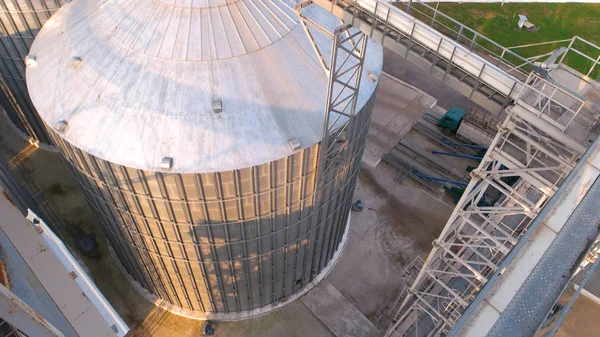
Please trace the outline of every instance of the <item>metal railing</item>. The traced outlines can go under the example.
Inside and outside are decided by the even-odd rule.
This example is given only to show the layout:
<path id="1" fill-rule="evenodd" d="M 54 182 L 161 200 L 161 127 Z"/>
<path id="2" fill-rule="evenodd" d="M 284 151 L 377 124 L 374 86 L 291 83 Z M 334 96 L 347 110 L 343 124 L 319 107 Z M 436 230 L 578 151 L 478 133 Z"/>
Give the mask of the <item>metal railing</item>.
<path id="1" fill-rule="evenodd" d="M 419 0 L 395 0 L 392 4 L 440 32 L 490 60 L 494 60 L 496 65 L 504 69 L 510 74 L 521 79 L 526 78 L 536 65 L 535 61 L 539 58 L 550 55 L 556 48 L 567 47 L 558 63 L 569 66 L 587 77 L 597 77 L 600 73 L 600 47 L 593 43 L 578 36 L 567 39 L 507 47 L 502 45 L 444 13 L 439 9 Z M 548 45 L 547 51 L 532 57 L 527 57 L 514 51 L 518 49 L 524 49 Z M 589 63 L 587 67 L 577 65 L 583 60 Z M 576 57 L 581 61 L 575 63 Z"/>
<path id="2" fill-rule="evenodd" d="M 543 76 L 533 71 L 528 77 L 520 93 L 520 100 L 535 109 L 537 116 L 542 118 L 564 132 L 577 118 L 581 124 L 585 124 L 589 130 L 595 126 L 600 116 L 600 105 L 591 101 L 553 80 L 548 76 Z"/>

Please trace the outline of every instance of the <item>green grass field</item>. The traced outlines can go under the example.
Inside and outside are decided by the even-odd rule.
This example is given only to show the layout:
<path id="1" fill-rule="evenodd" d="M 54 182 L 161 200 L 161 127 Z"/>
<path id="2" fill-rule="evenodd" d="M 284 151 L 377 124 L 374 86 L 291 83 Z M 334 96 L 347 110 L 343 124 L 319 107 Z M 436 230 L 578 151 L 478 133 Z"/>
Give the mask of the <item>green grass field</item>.
<path id="1" fill-rule="evenodd" d="M 581 4 L 565 3 L 561 4 L 539 3 L 513 3 L 502 6 L 498 3 L 474 4 L 440 3 L 438 9 L 447 15 L 474 29 L 498 43 L 506 47 L 550 41 L 568 39 L 576 35 L 593 43 L 600 44 L 600 4 Z M 591 66 L 592 62 L 580 56 L 570 53 L 564 63 L 583 72 Z M 514 51 L 523 56 L 530 57 L 548 52 L 558 47 L 558 45 L 543 46 L 515 49 Z M 518 18 L 516 14 L 522 14 L 527 16 L 529 21 L 540 27 L 538 32 L 519 31 L 517 27 Z M 584 52 L 592 58 L 596 58 L 600 55 L 600 51 L 578 42 L 574 47 Z M 431 12 L 424 9 L 417 3 L 415 9 L 421 10 L 429 16 Z M 598 77 L 600 69 L 592 74 Z M 429 3 L 430 7 L 435 7 L 437 3 Z"/>

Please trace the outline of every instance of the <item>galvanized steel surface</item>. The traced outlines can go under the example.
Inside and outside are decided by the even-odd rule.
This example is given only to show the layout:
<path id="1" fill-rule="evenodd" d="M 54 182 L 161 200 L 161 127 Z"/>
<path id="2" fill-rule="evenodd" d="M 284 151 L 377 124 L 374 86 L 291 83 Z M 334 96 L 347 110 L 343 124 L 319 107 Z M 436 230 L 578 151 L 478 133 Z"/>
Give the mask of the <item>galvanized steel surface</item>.
<path id="1" fill-rule="evenodd" d="M 35 65 L 27 67 L 27 81 L 32 99 L 44 122 L 73 145 L 102 159 L 128 167 L 161 172 L 160 164 L 163 157 L 173 158 L 172 173 L 201 173 L 226 171 L 254 166 L 284 158 L 294 153 L 288 141 L 296 139 L 304 150 L 321 141 L 328 78 L 310 41 L 294 13 L 294 0 L 186 1 L 118 0 L 107 1 L 77 0 L 63 6 L 53 18 L 53 25 L 43 27 L 30 52 L 36 56 Z M 380 74 L 382 66 L 382 48 L 374 42 L 367 50 L 357 106 L 362 109 L 373 93 L 378 82 L 368 80 L 368 73 Z M 315 42 L 326 60 L 331 55 L 331 39 L 316 35 Z"/>
<path id="2" fill-rule="evenodd" d="M 295 14 L 293 0 L 188 1 L 114 0 L 104 2 L 77 0 L 64 6 L 38 36 L 30 53 L 37 58 L 27 67 L 28 88 L 52 138 L 103 227 L 116 256 L 129 275 L 145 289 L 170 305 L 173 312 L 198 318 L 237 319 L 264 313 L 308 289 L 330 268 L 345 237 L 347 222 L 382 65 L 382 47 L 376 43 L 367 43 L 360 85 L 356 95 L 356 115 L 330 121 L 331 133 L 348 120 L 347 141 L 343 147 L 348 159 L 319 168 L 328 79 L 315 50 L 314 42 L 326 60 L 332 53 L 332 39 L 315 33 L 311 42 Z M 334 25 L 338 20 L 329 13 L 312 8 L 311 14 Z"/>
<path id="3" fill-rule="evenodd" d="M 374 95 L 353 120 L 355 133 L 349 146 L 350 165 L 334 165 L 324 173 L 326 184 L 316 191 L 319 143 L 282 159 L 239 170 L 197 174 L 171 174 L 134 169 L 101 160 L 73 146 L 51 131 L 53 138 L 102 225 L 113 249 L 128 273 L 147 290 L 176 307 L 194 311 L 196 317 L 227 319 L 232 317 L 214 314 L 236 313 L 235 318 L 253 316 L 261 307 L 281 301 L 302 290 L 324 270 L 340 246 L 344 235 L 369 124 Z"/>
<path id="4" fill-rule="evenodd" d="M 52 14 L 57 11 L 65 0 L 0 0 L 0 103 L 13 123 L 22 131 L 33 137 L 45 142 L 49 141 L 42 123 L 30 99 L 25 80 L 25 70 L 24 59 L 28 54 L 35 36 Z"/>

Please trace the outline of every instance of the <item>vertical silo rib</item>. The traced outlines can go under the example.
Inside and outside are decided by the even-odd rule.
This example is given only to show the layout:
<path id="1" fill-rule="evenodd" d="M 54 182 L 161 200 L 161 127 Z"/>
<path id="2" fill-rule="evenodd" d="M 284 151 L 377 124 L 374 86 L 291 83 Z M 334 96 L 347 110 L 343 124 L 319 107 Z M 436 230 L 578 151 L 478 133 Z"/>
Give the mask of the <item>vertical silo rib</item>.
<path id="1" fill-rule="evenodd" d="M 62 151 L 66 151 L 70 153 L 69 156 L 71 160 L 65 159 L 67 168 L 73 175 L 77 184 L 84 191 L 88 189 L 83 186 L 86 182 L 90 187 L 94 186 L 98 188 L 96 184 L 92 184 L 88 182 L 89 178 L 82 173 L 80 169 L 84 168 L 90 173 L 88 173 L 91 177 L 90 167 L 86 164 L 81 168 L 76 167 L 82 165 L 76 165 L 73 160 L 77 160 L 74 152 L 71 146 L 68 145 L 58 137 L 54 137 L 55 142 L 60 142 L 63 144 Z M 96 205 L 98 211 L 94 213 L 97 219 L 103 223 L 110 220 L 107 215 L 103 215 L 98 207 L 108 207 L 105 205 L 100 204 L 99 197 L 94 197 L 89 194 L 94 192 L 90 190 L 88 193 L 84 193 L 86 200 L 92 205 Z M 120 256 L 127 256 L 124 252 L 123 244 L 118 244 L 114 235 L 107 235 L 110 242 L 114 245 L 116 250 L 115 253 L 118 254 L 121 252 Z M 110 216 L 116 221 L 113 214 L 110 212 Z M 129 252 L 133 253 L 130 247 Z M 99 191 L 95 193 L 101 194 Z M 66 155 L 64 158 L 68 158 Z"/>
<path id="2" fill-rule="evenodd" d="M 219 201 L 219 208 L 221 215 L 225 236 L 225 244 L 227 255 L 227 262 L 233 289 L 234 300 L 236 304 L 236 310 L 240 311 L 239 293 L 238 292 L 237 277 L 235 271 L 235 267 L 233 264 L 233 258 L 231 248 L 231 241 L 229 233 L 229 220 L 227 216 L 225 199 L 224 195 L 224 191 L 222 185 L 221 172 L 213 173 L 214 183 L 217 188 L 216 196 Z"/>
<path id="3" fill-rule="evenodd" d="M 321 242 L 319 257 L 319 270 L 322 270 L 327 260 L 326 259 L 327 249 L 330 237 L 333 224 L 333 217 L 335 214 L 335 207 L 332 203 L 335 197 L 334 198 L 335 188 L 340 175 L 337 174 L 338 165 L 332 164 L 336 166 L 331 166 L 330 173 L 334 176 L 328 180 L 326 188 L 329 192 L 323 206 L 327 211 L 321 213 L 324 214 L 324 219 L 321 219 L 320 224 L 324 227 L 323 232 L 323 238 Z"/>
<path id="4" fill-rule="evenodd" d="M 16 117 L 28 134 L 31 136 L 34 132 L 29 123 L 20 105 L 18 100 L 10 89 L 6 77 L 0 74 L 0 78 L 2 90 L 6 98 L 8 104 L 10 104 L 10 108 L 16 113 Z M 6 61 L 5 63 L 4 58 L 0 58 L 1 64 L 4 65 L 4 69 L 7 69 Z M 4 49 L 5 47 L 1 42 L 0 44 Z M 10 81 L 14 83 L 14 80 Z"/>
<path id="5" fill-rule="evenodd" d="M 206 218 L 206 224 L 205 228 L 207 233 L 208 245 L 211 251 L 213 268 L 214 268 L 216 276 L 217 284 L 219 288 L 221 299 L 225 312 L 229 312 L 229 308 L 227 303 L 225 291 L 222 282 L 221 272 L 213 235 L 211 227 L 212 223 L 210 219 L 209 210 L 208 210 L 206 194 L 200 174 L 196 175 L 200 189 L 202 201 Z"/>
<path id="6" fill-rule="evenodd" d="M 0 20 L 0 26 L 3 34 L 5 34 L 3 41 L 7 41 L 8 46 L 6 46 L 4 42 L 0 43 L 4 49 L 10 61 L 3 61 L 7 58 L 2 58 L 2 63 L 4 64 L 4 68 L 8 73 L 1 72 L 1 74 L 6 83 L 13 83 L 9 86 L 9 90 L 17 102 L 17 104 L 23 107 L 29 108 L 25 102 L 26 96 L 22 90 L 21 84 L 24 80 L 20 70 L 19 72 L 20 66 L 15 60 L 20 60 L 20 54 L 19 49 L 4 22 Z M 31 127 L 34 131 L 34 126 L 31 122 L 32 117 L 21 110 L 21 116 Z M 6 7 L 4 0 L 0 0 L 0 5 L 4 11 Z M 12 20 L 11 14 L 7 12 L 6 16 L 9 22 Z M 35 137 L 35 133 L 30 135 Z"/>
<path id="7" fill-rule="evenodd" d="M 41 0 L 40 3 L 43 8 L 43 12 L 46 14 L 46 18 L 44 19 L 48 20 L 51 16 L 53 14 L 50 10 L 48 6 L 45 1 Z M 27 1 L 32 5 L 33 9 L 34 7 L 30 0 Z M 43 27 L 42 26 L 41 22 L 39 28 Z M 59 3 L 58 5 L 57 3 L 57 7 L 60 7 Z M 55 9 L 54 7 L 53 10 Z M 36 16 L 37 18 L 37 15 Z"/>
<path id="8" fill-rule="evenodd" d="M 295 248 L 295 254 L 293 264 L 293 268 L 294 274 L 293 281 L 294 291 L 298 290 L 297 289 L 298 275 L 298 254 L 301 247 L 300 244 L 300 233 L 302 225 L 303 217 L 302 211 L 304 208 L 304 201 L 306 194 L 305 179 L 306 175 L 305 166 L 308 150 L 304 149 L 301 152 L 300 170 L 298 178 L 299 179 L 298 198 L 298 209 L 297 226 Z M 304 279 L 304 268 L 302 268 L 300 280 L 302 280 L 299 286 L 302 287 L 304 284 L 303 277 Z"/>
<path id="9" fill-rule="evenodd" d="M 330 230 L 329 237 L 327 241 L 326 249 L 325 254 L 325 263 L 330 260 L 332 253 L 332 248 L 334 245 L 335 239 L 337 236 L 337 229 L 340 225 L 340 218 L 344 218 L 342 212 L 343 210 L 341 206 L 344 205 L 344 194 L 343 192 L 345 187 L 348 180 L 346 176 L 349 172 L 348 173 L 344 167 L 342 174 L 337 174 L 335 179 L 336 183 L 334 184 L 335 190 L 335 203 L 333 208 L 333 212 L 329 212 L 331 218 L 331 222 L 329 226 Z M 339 182 L 340 175 L 344 177 L 343 181 Z M 339 183 L 342 186 L 338 186 Z"/>
<path id="10" fill-rule="evenodd" d="M 286 295 L 286 286 L 287 266 L 288 240 L 287 233 L 288 235 L 289 217 L 289 204 L 288 200 L 289 196 L 289 187 L 287 183 L 289 178 L 289 158 L 292 156 L 287 156 L 284 161 L 285 178 L 284 195 L 285 204 L 281 206 L 285 207 L 285 223 L 283 229 L 278 229 L 276 233 L 284 232 L 284 237 L 281 250 L 282 260 L 282 296 L 285 297 Z M 277 191 L 279 194 L 282 186 L 277 186 Z"/>
<path id="11" fill-rule="evenodd" d="M 153 275 L 148 266 L 152 266 L 154 272 L 158 277 L 158 272 L 154 263 L 149 254 L 150 250 L 149 250 L 143 237 L 142 236 L 142 232 L 137 221 L 132 213 L 131 218 L 132 216 L 131 224 L 134 228 L 140 242 L 140 247 L 145 252 L 144 256 L 138 249 L 136 249 L 145 266 L 148 274 L 151 278 L 153 285 L 153 287 L 148 289 L 160 293 L 162 288 L 163 293 L 166 294 L 166 289 L 162 280 L 159 276 L 160 286 L 157 283 L 152 275 Z M 129 173 L 125 167 L 120 166 L 122 173 L 125 178 L 125 182 L 131 192 L 134 205 L 137 211 L 136 213 L 142 217 L 145 223 L 147 220 L 137 193 Z"/>
<path id="12" fill-rule="evenodd" d="M 268 186 L 269 190 L 269 235 L 271 240 L 270 251 L 271 273 L 271 285 L 272 301 L 276 301 L 275 282 L 275 239 L 274 230 L 275 224 L 274 213 L 276 208 L 276 202 L 274 194 L 274 189 L 276 173 L 276 162 L 270 162 L 268 172 L 269 176 L 268 180 L 269 184 Z"/>
<path id="13" fill-rule="evenodd" d="M 304 277 L 308 267 L 309 274 L 309 278 L 307 282 L 313 281 L 312 274 L 313 266 L 312 262 L 314 253 L 315 253 L 314 244 L 310 237 L 312 234 L 313 213 L 316 209 L 315 204 L 317 200 L 317 184 L 318 176 L 314 171 L 312 182 L 311 196 L 305 196 L 305 198 L 310 197 L 311 199 L 309 214 L 307 220 L 307 244 L 305 245 L 303 267 L 303 277 Z M 318 160 L 318 152 L 321 151 L 321 145 L 319 145 L 317 149 L 317 154 L 314 158 Z M 309 251 L 312 254 L 309 258 Z M 314 247 L 311 252 L 310 247 Z M 308 266 L 309 260 L 310 262 L 310 266 Z M 307 183 L 305 187 L 309 185 Z M 316 235 L 316 229 L 315 231 L 315 237 Z M 318 161 L 316 164 L 318 165 Z"/>
<path id="14" fill-rule="evenodd" d="M 168 300 L 173 303 L 178 303 L 181 307 L 181 302 L 175 289 L 171 278 L 167 271 L 164 261 L 164 257 L 161 253 L 150 225 L 146 220 L 145 223 L 147 232 L 150 237 L 153 244 L 157 260 L 160 265 L 160 269 L 157 270 L 161 277 L 167 280 L 165 283 L 169 286 L 171 293 Z M 142 186 L 143 192 L 152 213 L 154 222 L 160 227 L 157 210 L 148 184 L 144 171 L 139 169 L 137 171 L 138 178 Z M 159 231 L 162 236 L 162 232 L 159 227 Z M 175 298 L 174 302 L 171 298 Z M 168 290 L 166 294 L 169 294 Z"/>
<path id="15" fill-rule="evenodd" d="M 257 263 L 258 267 L 259 283 L 258 287 L 259 291 L 259 301 L 261 307 L 264 303 L 263 291 L 264 283 L 264 278 L 262 265 L 263 253 L 262 245 L 261 226 L 260 220 L 261 216 L 260 203 L 260 191 L 259 176 L 258 167 L 251 167 L 251 177 L 253 198 L 254 220 L 256 224 L 257 250 Z"/>
<path id="16" fill-rule="evenodd" d="M 33 138 L 46 142 L 50 142 L 46 130 L 30 100 L 24 78 L 25 71 L 22 62 L 30 47 L 35 33 L 52 14 L 44 0 L 39 2 L 45 10 L 37 10 L 30 0 L 17 1 L 13 0 L 7 1 L 1 0 L 0 7 L 4 12 L 0 23 L 5 31 L 4 41 L 2 44 L 6 51 L 6 55 L 13 61 L 3 62 L 2 73 L 5 80 L 3 91 L 9 101 L 14 100 L 7 112 L 17 127 Z M 54 11 L 60 7 L 60 2 L 56 1 Z M 12 34 L 5 25 L 5 23 L 13 28 Z M 13 75 L 16 70 L 17 74 Z"/>
<path id="17" fill-rule="evenodd" d="M 247 298 L 248 307 L 251 309 L 252 307 L 251 292 L 252 287 L 251 284 L 249 262 L 249 253 L 247 249 L 247 245 L 245 232 L 246 224 L 246 219 L 245 214 L 243 208 L 243 201 L 242 194 L 240 170 L 233 170 L 232 173 L 232 179 L 237 201 L 236 205 L 238 213 L 238 223 L 242 245 L 243 255 L 242 254 L 243 260 L 239 263 L 243 265 L 245 279 L 245 283 Z"/>
<path id="18" fill-rule="evenodd" d="M 177 42 L 181 26 L 181 20 L 183 16 L 184 9 L 182 9 L 176 8 L 172 13 L 172 18 L 175 13 L 176 10 L 180 11 L 179 16 L 180 17 L 176 20 L 177 24 L 175 36 L 173 38 L 173 44 L 171 48 L 171 54 L 169 58 L 173 59 L 176 50 Z M 162 42 L 161 47 L 159 50 L 159 56 L 160 54 L 160 49 L 162 49 L 165 40 L 163 38 L 163 44 Z M 169 26 L 173 24 L 172 19 L 169 23 Z M 168 29 L 169 27 L 167 27 L 167 31 Z"/>
<path id="19" fill-rule="evenodd" d="M 10 0 L 14 8 L 17 15 L 20 19 L 25 32 L 28 33 L 27 36 L 33 38 L 33 35 L 31 33 L 31 28 L 24 15 L 21 8 L 17 2 L 13 0 Z"/>
<path id="20" fill-rule="evenodd" d="M 119 182 L 111 168 L 109 163 L 102 161 L 109 174 L 109 178 L 113 181 L 111 185 L 107 178 L 103 173 L 96 160 L 91 156 L 92 164 L 98 175 L 100 182 L 106 185 L 106 189 L 113 205 L 117 205 L 117 209 L 115 211 L 121 219 L 121 223 L 128 223 L 124 216 L 124 212 L 127 213 L 127 204 L 119 185 Z M 120 225 L 118 220 L 112 215 L 114 222 L 109 219 L 108 220 L 113 226 L 123 236 L 122 232 L 126 232 L 132 243 L 136 243 L 128 228 Z M 136 273 L 140 281 L 144 279 L 142 274 L 137 271 L 132 268 L 131 273 Z M 80 150 L 81 161 L 87 165 L 87 161 L 84 157 Z M 123 210 L 118 208 L 119 202 L 122 204 Z M 115 187 L 117 191 L 113 194 L 113 187 Z M 110 210 L 108 204 L 106 207 Z M 116 236 L 117 232 L 114 233 Z"/>
<path id="21" fill-rule="evenodd" d="M 178 192 L 186 220 L 188 229 L 192 240 L 196 257 L 196 261 L 199 265 L 201 272 L 202 280 L 207 290 L 207 294 L 212 302 L 211 294 L 209 293 L 208 282 L 205 276 L 203 263 L 205 263 L 199 253 L 198 242 L 194 227 L 194 219 L 190 207 L 189 208 L 190 202 L 188 199 L 183 179 L 181 174 L 177 174 L 173 176 L 176 180 L 175 181 Z M 188 271 L 192 280 L 192 285 L 194 289 L 196 297 L 202 311 L 206 312 L 208 311 L 200 294 L 198 288 L 198 283 L 195 276 L 189 259 L 186 252 L 187 263 L 190 269 Z M 182 249 L 186 250 L 185 245 Z"/>
<path id="22" fill-rule="evenodd" d="M 167 258 L 171 264 L 171 265 L 182 290 L 183 290 L 184 296 L 189 305 L 190 301 L 185 290 L 179 269 L 175 261 L 171 246 L 164 227 L 164 223 L 160 215 L 158 206 L 156 204 L 155 198 L 151 190 L 147 177 L 144 172 L 140 170 L 141 177 L 146 196 L 148 197 L 148 202 L 157 227 L 157 230 L 163 243 L 168 255 Z M 164 273 L 169 280 L 169 284 L 177 303 L 180 307 L 184 307 L 179 294 L 174 286 L 173 278 L 168 271 L 165 261 L 165 256 L 157 249 L 157 254 L 163 268 Z M 159 176 L 162 174 L 156 171 L 153 176 L 159 181 Z"/>
<path id="23" fill-rule="evenodd" d="M 140 228 L 138 222 L 132 214 L 132 220 L 131 224 L 134 228 L 141 246 L 135 249 L 143 262 L 147 272 L 150 276 L 154 287 L 147 290 L 155 291 L 169 299 L 169 296 L 165 285 L 160 275 L 153 258 L 150 255 L 151 251 L 148 248 L 143 236 L 143 233 Z M 122 167 L 122 168 L 126 183 L 132 193 L 132 199 L 137 210 L 137 214 L 141 216 L 144 222 L 148 228 L 147 219 L 142 207 L 141 202 L 133 184 L 132 180 L 126 169 Z M 136 242 L 130 230 L 126 230 L 131 237 L 132 242 Z M 156 275 L 159 285 L 153 276 L 153 275 Z"/>
<path id="24" fill-rule="evenodd" d="M 211 307 L 211 312 L 217 312 L 216 306 L 212 291 L 213 291 L 206 271 L 205 260 L 201 249 L 200 248 L 200 241 L 197 236 L 196 227 L 192 221 L 192 230 L 194 243 L 194 247 L 197 255 L 200 262 L 200 267 L 205 285 L 207 293 Z M 201 187 L 199 183 L 199 178 L 197 174 L 193 176 L 194 178 L 194 186 L 196 190 L 197 200 L 203 206 L 202 210 L 205 214 L 204 226 L 209 226 L 208 218 L 208 214 L 206 210 L 206 204 L 203 198 L 203 193 Z M 202 226 L 199 223 L 198 226 Z M 191 212 L 190 215 L 191 218 Z"/>
<path id="25" fill-rule="evenodd" d="M 35 22 L 36 23 L 36 27 L 34 28 L 38 29 L 42 27 L 42 23 L 40 20 L 38 15 L 37 14 L 38 12 L 34 7 L 30 0 L 24 0 L 24 1 L 29 13 Z M 44 3 L 44 1 L 39 1 L 42 3 Z M 32 36 L 34 35 L 32 34 L 31 34 Z"/>
<path id="26" fill-rule="evenodd" d="M 94 180 L 94 184 L 90 183 L 90 186 L 95 186 L 97 190 L 98 195 L 95 197 L 92 196 L 93 199 L 97 199 L 101 203 L 101 208 L 105 209 L 106 214 L 102 222 L 113 228 L 114 229 L 105 228 L 112 233 L 106 236 L 113 238 L 113 242 L 118 237 L 117 233 L 122 233 L 123 231 L 120 227 L 114 213 L 117 213 L 123 222 L 124 220 L 120 211 L 110 209 L 115 206 L 109 206 L 108 202 L 105 202 L 106 198 L 100 189 L 98 182 Z M 105 185 L 106 192 L 114 205 L 116 204 L 114 197 L 110 191 L 103 174 L 100 169 L 98 164 L 93 157 L 90 157 L 90 162 L 98 176 L 99 181 Z M 84 167 L 89 175 L 89 179 L 93 179 L 92 169 L 79 149 L 77 149 L 78 157 L 80 157 L 80 161 L 79 168 Z M 125 238 L 122 243 L 117 246 L 119 250 L 124 251 L 124 247 L 128 246 Z M 125 229 L 125 231 L 130 238 L 131 242 L 135 242 L 129 231 Z M 127 249 L 133 253 L 131 248 Z M 66 147 L 70 149 L 70 146 Z"/>
<path id="27" fill-rule="evenodd" d="M 177 224 L 177 220 L 174 213 L 171 200 L 168 193 L 163 173 L 158 172 L 156 175 L 159 188 L 163 202 L 169 216 L 172 229 L 176 237 L 177 244 L 183 257 L 185 265 L 190 277 L 193 279 L 189 258 L 184 248 L 180 232 Z M 164 227 L 160 227 L 163 228 L 164 238 L 167 242 L 170 254 L 173 259 L 172 263 L 175 270 L 189 308 L 194 309 L 193 303 L 192 303 L 188 289 L 181 275 L 181 271 L 176 261 L 173 252 L 172 254 L 171 242 L 166 235 Z M 164 222 L 162 220 L 160 225 L 164 226 Z M 199 297 L 199 293 L 195 295 Z"/>
<path id="28" fill-rule="evenodd" d="M 75 150 L 77 151 L 73 151 L 72 158 L 76 161 L 78 162 L 78 166 L 80 167 L 84 167 L 88 173 L 90 177 L 89 179 L 94 179 L 91 177 L 93 177 L 91 169 L 88 164 L 82 152 L 78 149 Z M 114 215 L 110 210 L 107 205 L 103 205 L 101 206 L 107 208 L 108 211 L 116 224 L 117 220 Z M 99 169 L 95 168 L 96 172 L 98 172 L 99 178 L 101 181 L 105 179 L 104 178 L 101 174 Z M 108 192 L 110 197 L 113 202 L 115 202 L 112 195 Z M 119 244 L 119 246 L 122 251 L 123 246 Z M 99 191 L 100 195 L 103 193 Z M 108 218 L 108 214 L 107 213 L 106 218 Z M 75 167 L 77 169 L 78 169 L 76 165 Z M 120 212 L 119 215 L 120 217 Z"/>
<path id="29" fill-rule="evenodd" d="M 27 51 L 28 47 L 24 40 L 28 37 L 22 36 L 13 17 L 4 0 L 0 0 L 0 6 L 6 13 L 7 20 L 14 33 L 12 37 L 10 33 L 2 21 L 3 28 L 13 47 L 15 52 L 17 52 L 20 58 L 22 56 L 20 51 Z M 19 49 L 15 43 L 15 39 L 21 42 L 23 49 Z M 20 67 L 15 67 L 15 69 L 23 69 Z M 23 79 L 22 75 L 18 76 Z"/>
<path id="30" fill-rule="evenodd" d="M 317 183 L 318 189 L 318 201 L 319 199 L 318 207 L 315 211 L 317 218 L 317 224 L 315 228 L 315 239 L 314 248 L 312 259 L 312 273 L 311 278 L 312 280 L 312 275 L 316 275 L 320 270 L 320 247 L 323 243 L 323 237 L 325 234 L 325 227 L 321 224 L 323 224 L 323 209 L 327 202 L 326 200 L 328 183 L 325 180 L 329 172 L 324 172 L 321 176 L 317 176 L 317 181 L 321 183 Z M 323 143 L 321 143 L 321 150 L 323 150 Z"/>

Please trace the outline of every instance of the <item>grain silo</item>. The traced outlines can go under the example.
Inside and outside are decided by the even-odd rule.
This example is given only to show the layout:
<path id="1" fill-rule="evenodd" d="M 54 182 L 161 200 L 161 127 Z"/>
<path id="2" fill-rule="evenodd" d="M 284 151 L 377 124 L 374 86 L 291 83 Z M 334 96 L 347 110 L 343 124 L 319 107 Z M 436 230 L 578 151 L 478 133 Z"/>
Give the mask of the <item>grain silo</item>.
<path id="1" fill-rule="evenodd" d="M 48 20 L 54 12 L 56 12 L 65 1 L 61 0 L 0 0 L 0 104 L 14 125 L 27 135 L 45 142 L 49 141 L 42 123 L 29 97 L 25 80 L 25 66 L 23 61 L 27 55 L 37 33 Z"/>
<path id="2" fill-rule="evenodd" d="M 42 29 L 31 50 L 27 79 L 30 94 L 50 133 L 107 234 L 111 247 L 129 277 L 149 296 L 156 296 L 160 305 L 176 313 L 196 318 L 235 319 L 258 315 L 296 298 L 322 279 L 338 257 L 346 237 L 349 212 L 382 65 L 382 48 L 378 43 L 367 44 L 354 117 L 348 122 L 351 138 L 345 153 L 350 160 L 332 165 L 325 175 L 318 170 L 328 79 L 319 55 L 331 55 L 331 41 L 315 32 L 310 40 L 289 0 L 187 0 L 77 0 L 65 5 L 53 18 L 53 26 Z M 325 10 L 313 4 L 313 11 L 328 22 L 336 24 Z"/>

